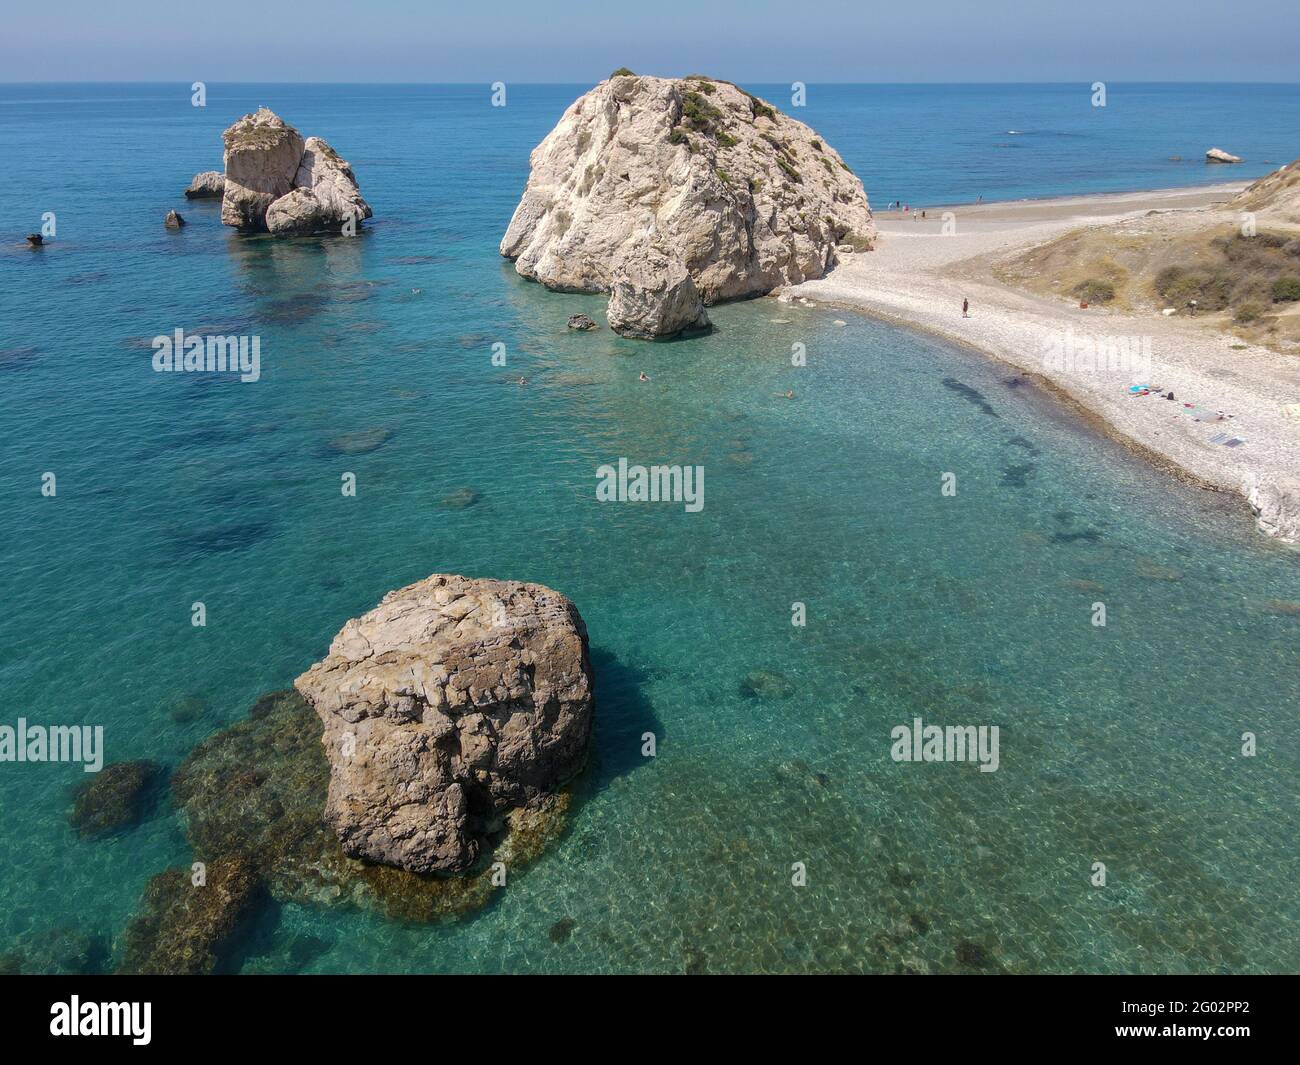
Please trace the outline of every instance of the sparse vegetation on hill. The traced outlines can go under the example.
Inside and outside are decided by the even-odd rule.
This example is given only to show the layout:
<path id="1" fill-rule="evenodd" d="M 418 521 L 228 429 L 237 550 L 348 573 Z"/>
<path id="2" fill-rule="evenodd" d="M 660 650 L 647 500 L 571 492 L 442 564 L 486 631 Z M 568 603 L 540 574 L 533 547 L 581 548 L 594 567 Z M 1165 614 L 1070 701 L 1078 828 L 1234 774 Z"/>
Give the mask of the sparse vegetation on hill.
<path id="1" fill-rule="evenodd" d="M 1300 164 L 1299 160 L 1254 183 L 1219 209 L 1161 214 L 1075 230 L 998 266 L 1000 278 L 1036 292 L 1139 313 L 1158 313 L 1169 307 L 1182 316 L 1193 313 L 1237 332 L 1242 338 L 1292 351 L 1300 341 Z"/>

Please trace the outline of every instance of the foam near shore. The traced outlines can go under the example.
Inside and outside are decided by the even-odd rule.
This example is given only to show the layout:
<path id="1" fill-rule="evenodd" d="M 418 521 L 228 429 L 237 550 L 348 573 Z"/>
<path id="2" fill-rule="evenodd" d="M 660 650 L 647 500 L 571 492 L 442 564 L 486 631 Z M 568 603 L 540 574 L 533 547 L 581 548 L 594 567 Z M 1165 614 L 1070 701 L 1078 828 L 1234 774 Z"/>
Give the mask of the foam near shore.
<path id="1" fill-rule="evenodd" d="M 893 210 L 875 214 L 881 238 L 874 252 L 855 255 L 825 278 L 786 288 L 778 295 L 841 305 L 957 341 L 1038 377 L 1139 453 L 1208 487 L 1241 493 L 1255 507 L 1261 530 L 1287 543 L 1300 543 L 1300 420 L 1286 409 L 1300 401 L 1300 357 L 1244 342 L 1184 313 L 1164 317 L 1158 311 L 1121 313 L 1013 288 L 996 277 L 997 265 L 1074 229 L 1130 221 L 1158 211 L 1162 227 L 1195 226 L 1236 216 L 1223 207 L 1245 184 L 926 209 L 925 219 Z M 1061 348 L 1146 353 L 1150 358 L 1060 358 Z M 1133 395 L 1133 384 L 1159 385 L 1160 394 Z M 969 317 L 962 317 L 963 298 L 970 301 Z"/>

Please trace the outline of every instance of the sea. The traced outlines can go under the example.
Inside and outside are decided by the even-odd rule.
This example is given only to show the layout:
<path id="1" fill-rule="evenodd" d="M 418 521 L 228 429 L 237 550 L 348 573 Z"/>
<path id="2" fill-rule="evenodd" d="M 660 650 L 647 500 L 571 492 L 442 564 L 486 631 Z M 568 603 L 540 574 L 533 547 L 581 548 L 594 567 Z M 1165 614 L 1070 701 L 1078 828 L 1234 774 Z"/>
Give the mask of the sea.
<path id="1" fill-rule="evenodd" d="M 602 297 L 553 293 L 520 279 L 496 249 L 527 178 L 529 154 L 586 85 L 508 85 L 500 107 L 489 85 L 208 84 L 201 108 L 190 84 L 0 84 L 0 725 L 102 725 L 106 762 L 149 759 L 168 769 L 324 655 L 335 632 L 390 591 L 436 571 L 541 582 L 572 598 L 589 627 L 597 701 L 593 757 L 574 787 L 564 834 L 475 913 L 433 924 L 402 923 L 359 909 L 272 903 L 221 962 L 232 972 L 929 972 L 1262 973 L 1300 970 L 1296 886 L 1300 879 L 1300 555 L 1260 536 L 1240 500 L 1192 488 L 1140 461 L 1006 369 L 958 347 L 840 310 L 760 300 L 713 307 L 711 335 L 658 345 L 566 329 L 569 314 L 603 315 Z M 745 86 L 819 131 L 862 179 L 873 204 L 931 205 L 1181 186 L 1260 176 L 1300 154 L 1300 85 L 1109 84 L 1101 108 L 1090 85 L 808 85 L 800 108 L 786 85 Z M 164 794 L 138 826 L 85 839 L 68 822 L 80 764 L 0 761 L 0 961 L 25 971 L 112 970 L 151 876 L 195 860 L 173 799 Z M 221 130 L 263 104 L 350 160 L 375 217 L 355 236 L 274 240 L 222 227 L 218 204 L 182 198 L 192 174 L 221 167 Z M 155 372 L 151 339 L 177 330 L 258 337 L 259 376 Z M 703 466 L 704 506 L 597 500 L 598 467 L 619 462 Z M 895 730 L 918 723 L 999 729 L 999 765 L 895 760 Z M 1244 157 L 1237 167 L 1206 166 L 1212 145 Z M 22 238 L 52 222 L 55 235 L 36 252 Z M 164 229 L 171 208 L 189 224 Z"/>

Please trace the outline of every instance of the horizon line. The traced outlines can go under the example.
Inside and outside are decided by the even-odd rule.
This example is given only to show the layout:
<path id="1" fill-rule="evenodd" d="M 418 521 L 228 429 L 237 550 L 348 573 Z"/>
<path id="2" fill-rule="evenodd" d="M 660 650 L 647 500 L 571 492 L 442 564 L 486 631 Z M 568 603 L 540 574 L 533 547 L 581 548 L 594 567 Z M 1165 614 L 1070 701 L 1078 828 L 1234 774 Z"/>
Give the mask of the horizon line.
<path id="1" fill-rule="evenodd" d="M 931 86 L 1006 85 L 1067 85 L 1092 84 L 1086 78 L 1048 81 L 1027 79 L 974 81 L 962 80 L 940 81 L 825 81 L 803 82 L 812 85 L 858 86 L 874 85 L 883 86 L 906 85 Z M 315 81 L 302 80 L 282 81 L 218 81 L 209 79 L 204 83 L 210 85 L 286 85 L 427 86 L 479 86 L 493 84 L 493 80 L 455 81 Z M 112 79 L 106 80 L 0 80 L 2 86 L 29 86 L 160 85 L 193 84 L 180 78 L 145 80 Z M 1265 79 L 1252 81 L 1187 79 L 1134 80 L 1120 79 L 1093 79 L 1121 85 L 1291 85 L 1300 87 L 1300 80 Z M 540 81 L 511 81 L 506 84 L 562 86 L 588 84 L 588 80 Z M 746 78 L 750 84 L 785 84 L 784 79 Z M 641 76 L 681 79 L 688 75 L 645 74 Z M 597 80 L 608 80 L 608 76 Z M 721 81 L 729 79 L 712 78 Z"/>

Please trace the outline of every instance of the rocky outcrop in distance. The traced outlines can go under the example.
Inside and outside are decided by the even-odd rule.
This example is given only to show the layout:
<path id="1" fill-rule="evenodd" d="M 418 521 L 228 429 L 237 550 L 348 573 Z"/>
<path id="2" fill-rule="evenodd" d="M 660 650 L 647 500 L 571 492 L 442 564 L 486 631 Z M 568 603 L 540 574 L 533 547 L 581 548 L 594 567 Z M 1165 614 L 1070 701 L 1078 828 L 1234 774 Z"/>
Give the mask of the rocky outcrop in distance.
<path id="1" fill-rule="evenodd" d="M 323 139 L 303 136 L 265 106 L 233 123 L 223 134 L 225 172 L 223 182 L 222 223 L 238 228 L 287 236 L 336 231 L 349 223 L 356 225 L 374 213 L 361 195 L 351 168 Z"/>
<path id="2" fill-rule="evenodd" d="M 1218 148 L 1212 148 L 1206 151 L 1206 163 L 1222 163 L 1226 164 L 1239 163 L 1243 162 L 1242 158 L 1231 154 Z"/>
<path id="3" fill-rule="evenodd" d="M 295 686 L 319 714 L 331 774 L 325 816 L 347 855 L 418 873 L 450 873 L 469 869 L 510 814 L 540 806 L 585 765 L 594 712 L 586 629 L 571 601 L 541 585 L 436 574 L 386 596 L 374 610 L 347 623 L 334 639 L 327 657 L 296 679 Z"/>
<path id="4" fill-rule="evenodd" d="M 184 194 L 187 199 L 221 199 L 224 195 L 225 179 L 223 173 L 219 171 L 205 171 L 195 175 Z"/>
<path id="5" fill-rule="evenodd" d="M 861 251 L 874 246 L 877 235 L 863 184 L 813 130 L 733 84 L 697 75 L 675 80 L 618 73 L 576 100 L 532 154 L 529 180 L 499 248 L 521 275 L 555 290 L 611 293 L 610 326 L 628 336 L 660 338 L 708 326 L 704 307 L 720 301 L 763 295 L 778 287 L 824 276 L 835 264 L 841 247 Z"/>

